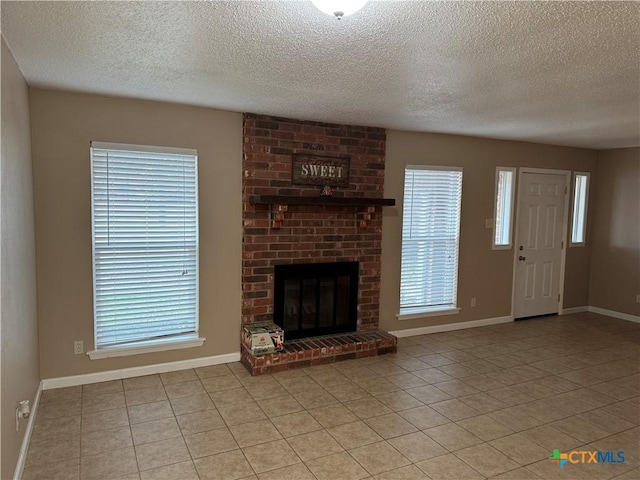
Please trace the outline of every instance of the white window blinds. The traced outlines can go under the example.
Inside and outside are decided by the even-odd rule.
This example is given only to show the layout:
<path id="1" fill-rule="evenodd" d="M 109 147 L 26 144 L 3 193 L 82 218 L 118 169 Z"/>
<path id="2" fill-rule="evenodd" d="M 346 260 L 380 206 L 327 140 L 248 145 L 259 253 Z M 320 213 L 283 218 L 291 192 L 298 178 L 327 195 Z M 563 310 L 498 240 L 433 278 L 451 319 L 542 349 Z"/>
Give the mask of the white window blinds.
<path id="1" fill-rule="evenodd" d="M 574 175 L 574 190 L 573 213 L 571 236 L 571 240 L 572 244 L 585 244 L 586 240 L 586 225 L 588 198 L 589 172 L 576 172 Z"/>
<path id="2" fill-rule="evenodd" d="M 515 184 L 515 168 L 496 167 L 496 188 L 494 220 L 494 230 L 493 247 L 511 247 L 511 238 Z"/>
<path id="3" fill-rule="evenodd" d="M 400 305 L 401 313 L 409 313 L 450 308 L 456 308 L 459 234 L 462 185 L 462 170 L 455 168 L 444 169 L 425 167 L 407 167 L 405 171 L 403 214 Z"/>
<path id="4" fill-rule="evenodd" d="M 92 142 L 91 149 L 95 343 L 97 348 L 193 333 L 198 331 L 198 227 L 197 152 L 192 150 L 146 147 Z"/>

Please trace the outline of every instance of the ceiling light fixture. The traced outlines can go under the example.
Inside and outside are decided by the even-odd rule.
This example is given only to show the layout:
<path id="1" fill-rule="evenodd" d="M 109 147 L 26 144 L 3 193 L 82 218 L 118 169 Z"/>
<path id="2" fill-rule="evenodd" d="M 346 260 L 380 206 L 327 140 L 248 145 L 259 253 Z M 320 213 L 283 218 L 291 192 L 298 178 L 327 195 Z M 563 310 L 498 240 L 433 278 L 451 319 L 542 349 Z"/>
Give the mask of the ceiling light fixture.
<path id="1" fill-rule="evenodd" d="M 360 10 L 366 4 L 368 0 L 310 0 L 321 12 L 334 16 L 339 20 L 344 16 L 350 15 Z"/>

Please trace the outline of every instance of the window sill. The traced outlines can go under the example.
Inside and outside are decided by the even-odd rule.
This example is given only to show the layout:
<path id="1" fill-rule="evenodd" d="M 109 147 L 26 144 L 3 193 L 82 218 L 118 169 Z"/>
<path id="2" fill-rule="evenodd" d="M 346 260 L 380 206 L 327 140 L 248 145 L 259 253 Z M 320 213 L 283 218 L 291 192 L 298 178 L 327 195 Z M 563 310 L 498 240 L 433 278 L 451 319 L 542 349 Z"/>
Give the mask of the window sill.
<path id="1" fill-rule="evenodd" d="M 145 341 L 100 348 L 86 353 L 92 360 L 133 355 L 163 351 L 197 347 L 202 346 L 206 338 L 195 335 L 185 335 L 168 339 Z"/>
<path id="2" fill-rule="evenodd" d="M 492 250 L 509 250 L 512 248 L 512 244 L 504 245 L 500 245 L 492 244 Z"/>
<path id="3" fill-rule="evenodd" d="M 586 242 L 580 242 L 576 243 L 570 242 L 569 245 L 570 248 L 577 247 L 584 247 L 586 246 Z"/>
<path id="4" fill-rule="evenodd" d="M 429 308 L 428 307 L 424 308 L 405 309 L 395 316 L 400 320 L 408 320 L 428 317 L 450 315 L 454 315 L 459 313 L 461 309 L 453 307 L 433 307 Z"/>

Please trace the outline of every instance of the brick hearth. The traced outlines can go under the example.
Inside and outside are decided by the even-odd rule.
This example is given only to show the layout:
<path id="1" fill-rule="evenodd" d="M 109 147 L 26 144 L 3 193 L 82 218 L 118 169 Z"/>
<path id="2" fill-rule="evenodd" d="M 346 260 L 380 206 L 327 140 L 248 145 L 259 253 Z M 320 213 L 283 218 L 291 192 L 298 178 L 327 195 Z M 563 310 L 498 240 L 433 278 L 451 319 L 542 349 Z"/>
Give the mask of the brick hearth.
<path id="1" fill-rule="evenodd" d="M 245 347 L 241 348 L 241 361 L 253 376 L 268 373 L 274 373 L 296 368 L 326 364 L 349 359 L 367 357 L 387 353 L 395 353 L 397 349 L 397 338 L 389 333 L 378 330 L 364 332 L 330 335 L 290 341 L 285 341 L 285 351 L 272 354 L 256 356 L 252 355 Z"/>

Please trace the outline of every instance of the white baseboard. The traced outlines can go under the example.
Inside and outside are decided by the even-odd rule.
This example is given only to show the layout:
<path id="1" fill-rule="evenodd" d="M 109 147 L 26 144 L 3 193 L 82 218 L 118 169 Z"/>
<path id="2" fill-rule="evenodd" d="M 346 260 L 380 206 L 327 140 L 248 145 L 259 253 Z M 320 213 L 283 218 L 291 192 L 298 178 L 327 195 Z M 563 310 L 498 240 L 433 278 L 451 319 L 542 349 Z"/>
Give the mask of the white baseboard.
<path id="1" fill-rule="evenodd" d="M 640 323 L 640 316 L 637 316 L 619 312 L 614 311 L 598 307 L 590 306 L 588 308 L 588 312 L 609 316 L 615 318 L 629 321 L 637 323 Z"/>
<path id="2" fill-rule="evenodd" d="M 499 317 L 461 322 L 438 325 L 393 331 L 389 332 L 399 338 L 427 334 L 444 332 L 472 328 L 512 322 L 514 321 L 513 316 L 505 316 L 503 317 Z"/>
<path id="3" fill-rule="evenodd" d="M 42 380 L 44 390 L 108 381 L 180 370 L 240 361 L 240 352 L 227 354 L 165 363 L 100 372 L 71 376 L 46 379 Z"/>
<path id="4" fill-rule="evenodd" d="M 40 381 L 35 397 L 30 408 L 30 413 L 25 432 L 19 453 L 19 455 L 13 477 L 13 480 L 20 480 L 22 477 L 29 445 L 34 426 L 40 399 L 43 389 L 43 381 Z"/>
<path id="5" fill-rule="evenodd" d="M 563 308 L 559 313 L 559 315 L 566 315 L 580 313 L 587 312 L 589 307 L 587 306 L 581 306 L 577 307 Z"/>

